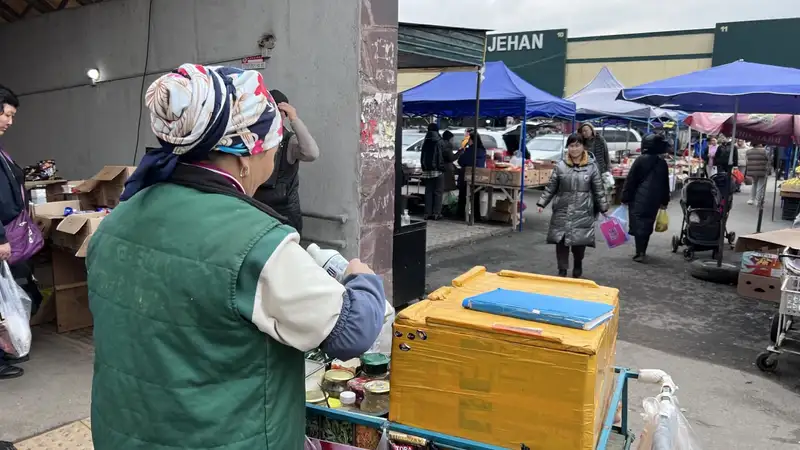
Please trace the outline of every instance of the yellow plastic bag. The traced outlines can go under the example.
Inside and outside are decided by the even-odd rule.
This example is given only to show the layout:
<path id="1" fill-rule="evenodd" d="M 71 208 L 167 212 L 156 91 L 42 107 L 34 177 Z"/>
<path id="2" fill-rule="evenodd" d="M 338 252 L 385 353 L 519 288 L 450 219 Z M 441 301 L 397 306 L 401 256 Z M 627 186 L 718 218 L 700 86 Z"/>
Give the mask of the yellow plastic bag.
<path id="1" fill-rule="evenodd" d="M 656 232 L 664 232 L 668 230 L 669 218 L 666 209 L 660 209 L 658 213 L 656 218 L 655 229 Z"/>

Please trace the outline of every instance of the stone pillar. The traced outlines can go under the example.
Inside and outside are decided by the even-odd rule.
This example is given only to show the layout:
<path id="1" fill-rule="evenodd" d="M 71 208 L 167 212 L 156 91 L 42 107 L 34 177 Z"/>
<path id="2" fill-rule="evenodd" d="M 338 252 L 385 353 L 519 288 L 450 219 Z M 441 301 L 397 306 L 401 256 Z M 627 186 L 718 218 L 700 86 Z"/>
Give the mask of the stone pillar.
<path id="1" fill-rule="evenodd" d="M 396 117 L 398 8 L 398 0 L 361 0 L 361 33 L 359 63 L 359 84 L 361 108 L 360 158 L 360 213 L 359 254 L 360 259 L 371 266 L 375 272 L 383 277 L 387 294 L 392 297 L 392 256 L 395 186 L 394 154 Z"/>

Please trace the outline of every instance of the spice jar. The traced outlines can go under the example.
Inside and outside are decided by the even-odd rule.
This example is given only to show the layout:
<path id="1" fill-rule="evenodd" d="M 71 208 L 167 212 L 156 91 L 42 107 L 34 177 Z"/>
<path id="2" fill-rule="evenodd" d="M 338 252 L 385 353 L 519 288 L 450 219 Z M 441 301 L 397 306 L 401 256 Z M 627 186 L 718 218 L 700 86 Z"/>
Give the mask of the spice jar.
<path id="1" fill-rule="evenodd" d="M 330 370 L 325 373 L 321 387 L 330 397 L 338 399 L 340 393 L 344 391 L 348 390 L 347 384 L 354 376 L 351 372 L 344 370 Z"/>
<path id="2" fill-rule="evenodd" d="M 365 395 L 363 400 L 361 403 L 361 411 L 367 414 L 381 416 L 389 413 L 389 401 L 390 385 L 389 381 L 381 380 L 376 380 L 367 383 L 364 385 Z"/>
<path id="3" fill-rule="evenodd" d="M 369 353 L 361 356 L 362 370 L 366 376 L 372 379 L 387 379 L 388 374 L 390 359 L 388 356 L 380 353 Z"/>

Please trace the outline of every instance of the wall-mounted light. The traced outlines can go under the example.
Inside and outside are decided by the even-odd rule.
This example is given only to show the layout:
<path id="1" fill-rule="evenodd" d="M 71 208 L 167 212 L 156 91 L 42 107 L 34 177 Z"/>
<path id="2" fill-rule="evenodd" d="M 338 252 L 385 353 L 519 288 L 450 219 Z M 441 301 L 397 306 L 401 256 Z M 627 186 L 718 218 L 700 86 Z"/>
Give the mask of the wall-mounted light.
<path id="1" fill-rule="evenodd" d="M 97 68 L 93 68 L 88 70 L 86 74 L 87 76 L 91 81 L 93 85 L 97 83 L 100 78 L 100 72 Z"/>

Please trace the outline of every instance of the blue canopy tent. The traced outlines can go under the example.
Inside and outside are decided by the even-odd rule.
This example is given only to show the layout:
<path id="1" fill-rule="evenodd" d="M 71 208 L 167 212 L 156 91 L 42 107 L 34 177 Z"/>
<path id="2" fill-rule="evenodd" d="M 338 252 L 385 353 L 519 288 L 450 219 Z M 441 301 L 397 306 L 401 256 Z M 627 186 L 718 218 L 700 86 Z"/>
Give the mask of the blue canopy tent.
<path id="1" fill-rule="evenodd" d="M 540 90 L 526 82 L 512 71 L 502 62 L 487 62 L 481 72 L 446 72 L 423 84 L 402 92 L 403 113 L 409 115 L 439 115 L 452 117 L 463 116 L 506 117 L 522 117 L 521 128 L 520 150 L 524 156 L 526 146 L 526 123 L 528 118 L 540 117 L 573 119 L 575 115 L 575 104 L 571 101 L 560 98 Z M 523 162 L 520 203 L 524 195 L 524 171 L 525 165 Z M 522 229 L 522 212 L 520 207 L 520 229 Z M 471 212 L 470 223 L 474 221 L 474 211 Z M 474 186 L 474 169 L 472 182 Z"/>
<path id="2" fill-rule="evenodd" d="M 796 114 L 800 113 L 800 70 L 791 68 L 744 62 L 740 60 L 735 62 L 622 90 L 617 98 L 644 104 L 693 112 L 733 113 L 735 118 L 738 113 L 751 113 Z M 721 267 L 725 235 L 724 220 L 720 230 L 716 266 Z M 759 215 L 757 231 L 760 231 L 763 208 L 763 199 L 759 204 Z M 732 138 L 735 142 L 736 123 L 734 118 Z M 733 152 L 730 152 L 729 166 L 733 166 Z M 730 175 L 728 181 L 728 190 L 730 191 Z M 726 212 L 730 205 L 726 202 Z"/>

